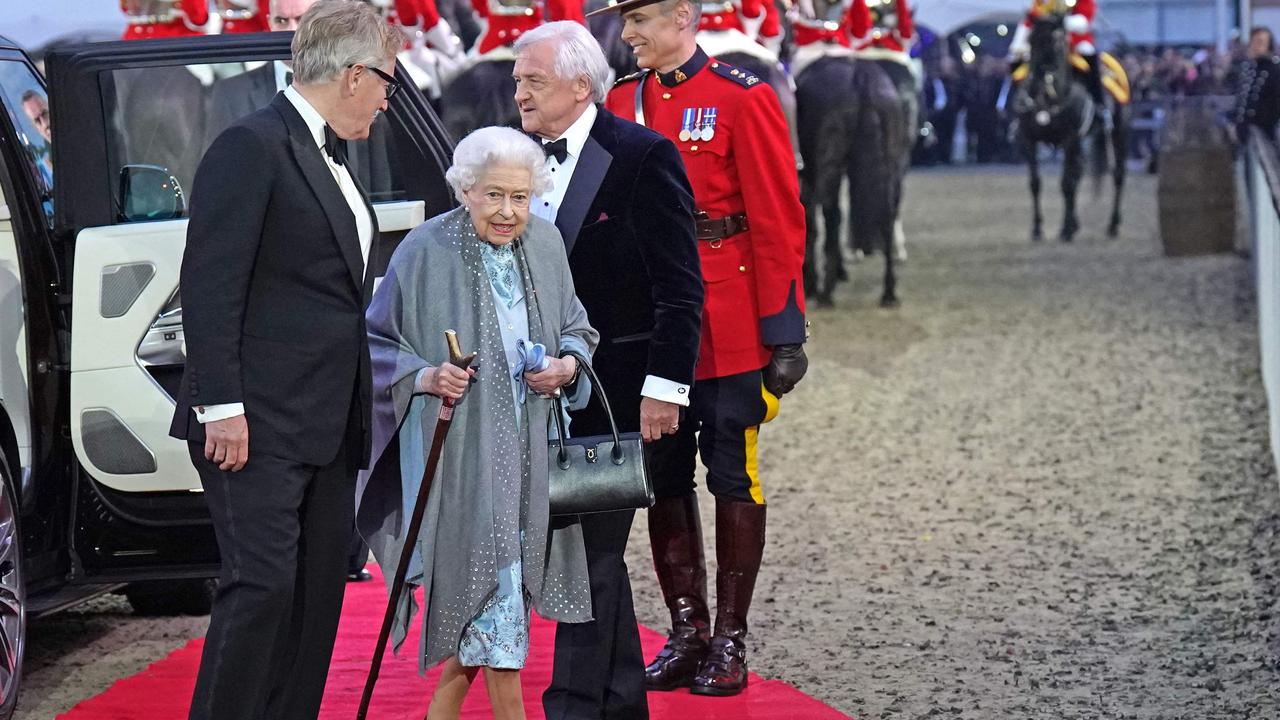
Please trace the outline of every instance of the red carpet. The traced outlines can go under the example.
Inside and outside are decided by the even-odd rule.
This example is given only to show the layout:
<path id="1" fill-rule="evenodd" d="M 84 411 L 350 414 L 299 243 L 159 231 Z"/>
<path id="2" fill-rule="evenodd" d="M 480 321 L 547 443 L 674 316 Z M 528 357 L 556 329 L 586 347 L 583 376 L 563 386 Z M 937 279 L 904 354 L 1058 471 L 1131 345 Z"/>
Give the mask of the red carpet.
<path id="1" fill-rule="evenodd" d="M 58 720 L 185 720 L 203 641 L 195 640 L 134 676 L 118 681 L 102 694 L 87 700 L 60 716 Z M 834 720 L 848 717 L 778 680 L 764 680 L 753 674 L 748 690 L 735 698 L 702 698 L 683 692 L 649 694 L 651 718 L 698 720 Z M 321 716 L 322 720 L 353 720 L 385 606 L 385 588 L 380 578 L 374 582 L 349 584 Z M 399 657 L 387 654 L 369 715 L 370 720 L 422 720 L 435 684 L 435 671 L 424 678 L 417 675 L 417 640 L 419 631 L 416 625 Z M 554 632 L 554 624 L 535 617 L 532 631 L 531 656 L 522 677 L 529 720 L 543 720 L 540 695 L 550 681 Z M 466 720 L 491 718 L 482 679 L 478 677 L 461 715 Z M 641 633 L 646 657 L 651 657 L 661 648 L 665 637 L 642 626 Z"/>

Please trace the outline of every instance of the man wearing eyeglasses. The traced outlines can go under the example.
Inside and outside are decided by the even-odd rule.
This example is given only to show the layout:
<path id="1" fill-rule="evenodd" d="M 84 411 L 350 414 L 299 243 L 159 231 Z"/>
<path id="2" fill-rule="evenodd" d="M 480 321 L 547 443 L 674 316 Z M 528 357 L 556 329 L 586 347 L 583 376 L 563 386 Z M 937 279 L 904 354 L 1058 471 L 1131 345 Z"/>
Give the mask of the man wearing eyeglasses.
<path id="1" fill-rule="evenodd" d="M 346 165 L 345 142 L 368 137 L 375 116 L 399 87 L 392 77 L 401 37 L 363 3 L 322 0 L 306 12 L 292 42 L 294 82 L 265 107 L 237 121 L 215 139 L 199 166 L 191 194 L 190 221 L 180 280 L 188 356 L 170 434 L 187 441 L 208 502 L 222 560 L 222 572 L 190 711 L 192 720 L 307 719 L 318 715 L 342 603 L 348 545 L 353 527 L 355 474 L 368 461 L 370 436 L 370 361 L 364 317 L 372 286 L 372 273 L 366 273 L 377 228 L 374 213 Z"/>

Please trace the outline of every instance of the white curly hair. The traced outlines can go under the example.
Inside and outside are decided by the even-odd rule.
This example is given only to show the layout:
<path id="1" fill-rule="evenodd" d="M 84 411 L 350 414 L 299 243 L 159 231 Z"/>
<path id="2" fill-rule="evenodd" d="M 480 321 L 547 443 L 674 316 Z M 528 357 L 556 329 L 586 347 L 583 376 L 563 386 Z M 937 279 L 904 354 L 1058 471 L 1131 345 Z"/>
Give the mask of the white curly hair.
<path id="1" fill-rule="evenodd" d="M 546 155 L 538 143 L 522 132 L 504 126 L 489 126 L 474 130 L 459 142 L 454 150 L 453 163 L 446 173 L 446 178 L 460 203 L 464 201 L 464 195 L 490 167 L 501 165 L 526 167 L 530 173 L 530 190 L 533 195 L 541 195 L 552 188 L 552 182 L 550 174 L 546 167 Z"/>

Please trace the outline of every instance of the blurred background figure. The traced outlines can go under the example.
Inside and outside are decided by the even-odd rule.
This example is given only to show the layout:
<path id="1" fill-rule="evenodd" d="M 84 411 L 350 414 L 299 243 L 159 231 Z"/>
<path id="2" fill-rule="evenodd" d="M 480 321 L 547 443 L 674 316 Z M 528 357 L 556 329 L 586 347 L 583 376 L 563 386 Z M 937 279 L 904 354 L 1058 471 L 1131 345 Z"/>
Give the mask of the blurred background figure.
<path id="1" fill-rule="evenodd" d="M 31 122 L 44 142 L 39 146 L 31 144 L 28 148 L 46 190 L 51 189 L 53 181 L 52 152 L 52 141 L 48 100 L 44 93 L 34 89 L 29 89 L 21 96 L 21 103 L 24 113 Z"/>
<path id="2" fill-rule="evenodd" d="M 1255 129 L 1265 134 L 1268 138 L 1275 139 L 1277 123 L 1280 123 L 1280 66 L 1275 55 L 1275 46 L 1273 34 L 1268 28 L 1258 27 L 1251 31 L 1248 47 L 1248 59 L 1241 67 L 1237 109 L 1237 134 L 1241 142 L 1247 141 L 1247 133 Z"/>

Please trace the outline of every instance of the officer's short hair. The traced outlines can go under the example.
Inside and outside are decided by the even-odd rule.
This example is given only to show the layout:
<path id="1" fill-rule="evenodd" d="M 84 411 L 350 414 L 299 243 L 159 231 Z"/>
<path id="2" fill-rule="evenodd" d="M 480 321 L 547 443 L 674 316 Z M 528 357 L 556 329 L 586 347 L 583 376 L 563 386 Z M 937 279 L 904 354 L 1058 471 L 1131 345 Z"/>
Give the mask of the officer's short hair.
<path id="1" fill-rule="evenodd" d="M 691 22 L 692 28 L 696 31 L 701 16 L 702 8 L 701 3 L 693 0 L 662 0 L 658 3 L 661 14 L 668 16 L 672 14 L 681 3 L 687 3 L 690 7 L 692 19 Z"/>
<path id="2" fill-rule="evenodd" d="M 403 42 L 398 31 L 382 19 L 372 7 L 366 3 L 347 0 L 319 0 L 303 14 L 291 44 L 294 79 L 301 85 L 332 81 L 348 68 L 357 64 L 372 67 L 381 66 L 396 55 L 402 47 Z"/>
<path id="3" fill-rule="evenodd" d="M 561 79 L 574 79 L 585 76 L 590 86 L 593 102 L 603 103 L 609 90 L 610 68 L 597 40 L 585 27 L 575 21 L 557 21 L 542 25 L 521 35 L 514 45 L 514 50 L 518 56 L 532 45 L 543 42 L 556 42 L 555 72 Z"/>

